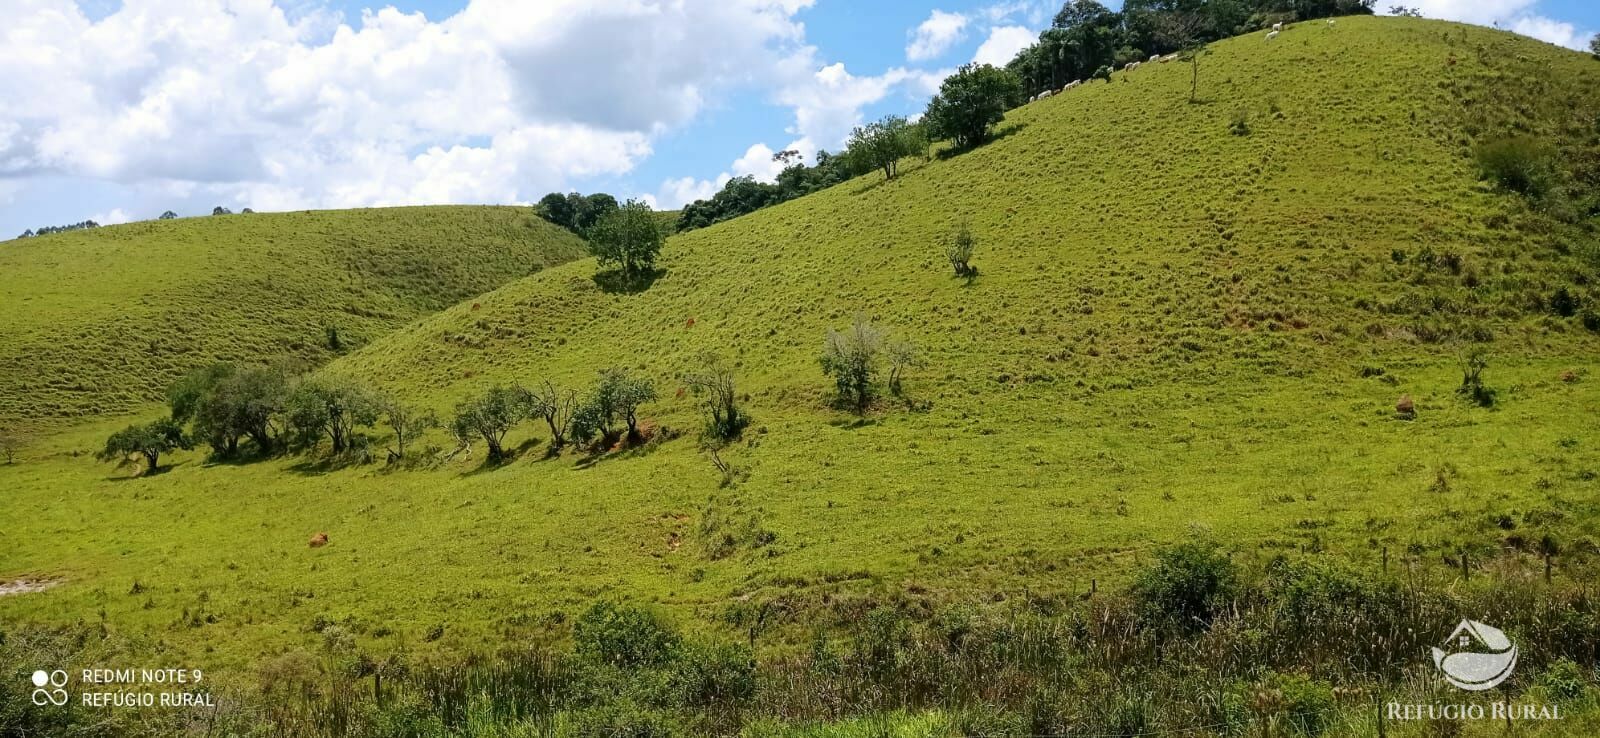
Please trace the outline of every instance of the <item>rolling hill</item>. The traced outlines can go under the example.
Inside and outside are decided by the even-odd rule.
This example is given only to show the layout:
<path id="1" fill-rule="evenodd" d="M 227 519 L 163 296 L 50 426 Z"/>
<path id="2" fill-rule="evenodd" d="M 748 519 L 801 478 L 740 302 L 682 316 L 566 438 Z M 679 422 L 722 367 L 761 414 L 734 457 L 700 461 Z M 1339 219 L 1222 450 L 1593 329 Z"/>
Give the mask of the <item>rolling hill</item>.
<path id="1" fill-rule="evenodd" d="M 31 425 L 128 411 L 159 399 L 169 383 L 183 372 L 216 360 L 295 358 L 313 365 L 379 337 L 397 326 L 583 253 L 582 241 L 521 209 L 502 207 L 425 207 L 414 208 L 234 215 L 142 222 L 0 243 L 0 297 L 10 308 L 0 331 L 0 422 Z"/>
<path id="2" fill-rule="evenodd" d="M 494 383 L 551 381 L 586 389 L 602 368 L 620 366 L 654 381 L 662 399 L 645 406 L 659 441 L 617 454 L 542 456 L 543 429 L 526 423 L 510 439 L 527 450 L 505 466 L 481 466 L 481 455 L 428 469 L 331 468 L 304 457 L 208 466 L 197 453 L 160 476 L 127 480 L 74 454 L 101 441 L 109 427 L 84 427 L 44 439 L 26 463 L 0 468 L 10 526 L 0 532 L 0 576 L 58 578 L 60 586 L 30 597 L 0 598 L 0 617 L 67 622 L 88 611 L 196 660 L 240 666 L 290 648 L 316 648 L 315 623 L 342 622 L 369 649 L 473 650 L 485 643 L 544 637 L 594 597 L 648 599 L 715 629 L 762 603 L 781 603 L 783 636 L 807 638 L 809 617 L 849 618 L 848 602 L 889 595 L 938 602 L 1080 591 L 1123 582 L 1154 548 L 1193 538 L 1217 538 L 1243 561 L 1310 551 L 1368 567 L 1402 554 L 1424 568 L 1465 549 L 1478 560 L 1529 556 L 1506 538 L 1555 530 L 1572 545 L 1571 571 L 1592 571 L 1596 529 L 1595 364 L 1600 338 L 1585 323 L 1596 264 L 1593 235 L 1556 211 L 1482 182 L 1472 156 L 1477 145 L 1512 130 L 1566 141 L 1574 158 L 1595 147 L 1593 121 L 1569 113 L 1600 106 L 1600 65 L 1587 57 L 1489 29 L 1410 19 L 1354 18 L 1296 25 L 1270 44 L 1256 34 L 1219 43 L 1200 61 L 1200 102 L 1189 103 L 1190 68 L 1158 63 L 1012 111 L 988 146 L 907 163 L 894 181 L 875 175 L 667 240 L 660 277 L 639 292 L 607 291 L 588 258 L 553 266 L 390 332 L 325 367 L 442 411 Z M 918 345 L 925 361 L 905 378 L 905 399 L 885 399 L 863 420 L 833 406 L 818 360 L 825 334 L 859 315 Z M 694 439 L 702 420 L 681 379 L 704 349 L 730 360 L 755 424 L 719 457 L 737 469 L 731 485 Z M 1482 348 L 1498 404 L 1481 408 L 1458 397 L 1462 353 Z M 955 278 L 941 244 L 962 222 L 978 237 L 976 280 Z M 285 312 L 286 340 L 314 341 L 337 299 L 321 310 Z M 339 261 L 329 284 L 365 286 Z M 1395 419 L 1400 396 L 1416 398 L 1416 420 Z M 84 345 L 73 330 L 55 330 L 64 350 Z M 333 543 L 308 550 L 306 538 L 322 530 Z M 430 244 L 451 238 L 428 230 L 412 238 Z M 494 233 L 526 227 L 508 214 Z"/>

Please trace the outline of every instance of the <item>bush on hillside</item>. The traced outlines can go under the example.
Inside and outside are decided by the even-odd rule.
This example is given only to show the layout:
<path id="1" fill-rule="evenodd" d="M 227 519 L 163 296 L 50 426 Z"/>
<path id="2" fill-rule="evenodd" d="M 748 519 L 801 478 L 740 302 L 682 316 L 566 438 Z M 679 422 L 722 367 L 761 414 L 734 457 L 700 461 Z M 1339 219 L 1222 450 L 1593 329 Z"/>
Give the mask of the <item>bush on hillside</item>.
<path id="1" fill-rule="evenodd" d="M 679 646 L 673 664 L 671 681 L 677 703 L 684 706 L 701 707 L 735 705 L 747 702 L 754 697 L 756 689 L 756 661 L 753 651 L 745 644 L 689 641 Z"/>
<path id="2" fill-rule="evenodd" d="M 528 413 L 523 394 L 516 389 L 496 386 L 481 395 L 461 402 L 456 407 L 451 426 L 451 432 L 465 447 L 474 439 L 480 439 L 485 443 L 490 461 L 498 461 L 505 458 L 504 439 L 508 432 L 524 420 Z"/>
<path id="3" fill-rule="evenodd" d="M 680 641 L 678 634 L 654 613 L 641 607 L 598 601 L 579 617 L 574 626 L 573 636 L 575 651 L 581 656 L 614 666 L 623 667 L 657 666 L 666 662 L 671 658 Z"/>
<path id="4" fill-rule="evenodd" d="M 624 368 L 612 368 L 603 371 L 596 387 L 577 407 L 572 416 L 571 433 L 574 439 L 583 444 L 597 443 L 607 447 L 615 440 L 614 425 L 620 423 L 624 424 L 627 439 L 631 441 L 642 440 L 638 428 L 638 409 L 641 404 L 657 399 L 653 385 L 647 380 L 632 378 Z"/>
<path id="5" fill-rule="evenodd" d="M 1554 184 L 1554 171 L 1552 163 L 1552 153 L 1547 145 L 1532 136 L 1515 136 L 1480 144 L 1475 151 L 1475 157 L 1483 177 L 1503 189 L 1537 199 L 1542 198 L 1549 194 Z"/>
<path id="6" fill-rule="evenodd" d="M 534 389 L 520 389 L 530 417 L 543 419 L 547 423 L 551 436 L 551 450 L 559 449 L 565 445 L 578 404 L 577 393 L 572 390 L 559 388 L 552 381 L 547 380 Z"/>
<path id="7" fill-rule="evenodd" d="M 122 464 L 135 457 L 142 457 L 146 464 L 146 473 L 152 474 L 158 471 L 160 455 L 176 450 L 192 448 L 192 444 L 177 421 L 170 418 L 165 418 L 146 424 L 133 424 L 109 437 L 103 449 L 97 456 L 101 461 L 112 461 Z"/>
<path id="8" fill-rule="evenodd" d="M 951 235 L 945 248 L 945 255 L 952 267 L 956 276 L 971 279 L 977 275 L 977 269 L 971 265 L 970 261 L 974 254 L 976 246 L 976 240 L 967 224 L 962 223 Z"/>
<path id="9" fill-rule="evenodd" d="M 596 390 L 596 395 L 603 398 L 601 405 L 611 409 L 614 419 L 620 421 L 625 425 L 628 439 L 633 442 L 641 439 L 638 427 L 638 407 L 644 403 L 655 400 L 657 396 L 653 386 L 648 380 L 631 377 L 625 368 L 612 368 L 602 372 L 601 380 Z"/>
<path id="10" fill-rule="evenodd" d="M 839 401 L 863 415 L 870 407 L 876 393 L 875 386 L 886 338 L 885 331 L 858 316 L 849 330 L 841 332 L 830 329 L 826 334 L 823 351 L 820 361 L 825 374 L 834 378 Z"/>
<path id="11" fill-rule="evenodd" d="M 659 223 L 648 204 L 630 199 L 626 204 L 602 217 L 589 231 L 590 252 L 597 258 L 602 266 L 613 265 L 620 270 L 625 280 L 632 281 L 638 280 L 652 271 L 664 239 Z"/>
<path id="12" fill-rule="evenodd" d="M 687 375 L 685 381 L 692 393 L 703 398 L 702 407 L 707 417 L 706 436 L 712 440 L 725 442 L 737 438 L 748 424 L 750 419 L 738 406 L 733 372 L 715 352 L 706 351 L 697 357 L 697 369 Z"/>
<path id="13" fill-rule="evenodd" d="M 366 386 L 351 378 L 318 376 L 301 380 L 288 395 L 286 411 L 294 445 L 303 448 L 314 448 L 325 438 L 329 441 L 333 456 L 341 455 L 356 448 L 356 428 L 373 426 L 378 420 L 381 410 L 380 398 Z"/>
<path id="14" fill-rule="evenodd" d="M 1009 71 L 991 66 L 968 63 L 943 81 L 940 91 L 930 102 L 924 116 L 930 136 L 952 140 L 958 148 L 967 149 L 984 143 L 989 137 L 991 128 L 1003 119 L 1005 111 L 1023 101 L 1022 86 L 1016 75 Z"/>
<path id="15" fill-rule="evenodd" d="M 1482 349 L 1475 348 L 1463 353 L 1459 358 L 1463 376 L 1461 385 L 1456 389 L 1458 394 L 1482 407 L 1490 407 L 1495 403 L 1497 392 L 1485 384 L 1482 375 L 1488 366 L 1487 355 Z"/>
<path id="16" fill-rule="evenodd" d="M 160 215 L 158 219 L 163 220 L 175 219 L 179 216 L 173 211 L 167 210 Z"/>
<path id="17" fill-rule="evenodd" d="M 1133 586 L 1133 594 L 1140 607 L 1141 618 L 1147 625 L 1156 627 L 1171 626 L 1187 633 L 1206 629 L 1231 601 L 1238 587 L 1238 575 L 1234 563 L 1213 544 L 1190 542 L 1158 551 L 1156 563 L 1139 574 Z"/>
<path id="18" fill-rule="evenodd" d="M 410 455 L 412 446 L 430 429 L 439 426 L 438 418 L 431 412 L 418 409 L 406 404 L 394 397 L 383 397 L 380 402 L 383 419 L 393 435 L 393 443 L 388 449 L 388 462 L 392 464 L 404 462 Z"/>
<path id="19" fill-rule="evenodd" d="M 20 449 L 21 445 L 21 439 L 14 431 L 4 428 L 0 428 L 0 457 L 4 458 L 6 464 L 13 464 L 17 453 Z"/>
<path id="20" fill-rule="evenodd" d="M 921 153 L 927 145 L 919 139 L 922 134 L 922 128 L 908 124 L 904 117 L 890 115 L 852 131 L 845 154 L 850 159 L 854 172 L 883 171 L 887 180 L 896 177 L 898 163 L 901 158 Z"/>

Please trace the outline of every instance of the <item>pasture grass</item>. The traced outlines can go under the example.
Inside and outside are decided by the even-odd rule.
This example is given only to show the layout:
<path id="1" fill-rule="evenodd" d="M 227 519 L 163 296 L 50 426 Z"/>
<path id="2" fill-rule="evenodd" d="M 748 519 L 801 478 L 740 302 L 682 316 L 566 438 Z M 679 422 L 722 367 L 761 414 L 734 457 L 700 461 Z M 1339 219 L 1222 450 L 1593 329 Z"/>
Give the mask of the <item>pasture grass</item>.
<path id="1" fill-rule="evenodd" d="M 0 466 L 0 577 L 60 578 L 45 592 L 0 599 L 0 620 L 36 623 L 97 622 L 170 660 L 216 668 L 222 678 L 249 685 L 269 658 L 318 647 L 327 624 L 339 624 L 366 652 L 440 659 L 499 643 L 562 642 L 573 616 L 596 597 L 653 603 L 696 630 L 750 638 L 777 653 L 801 650 L 815 628 L 849 622 L 851 607 L 901 597 L 936 604 L 1119 591 L 1159 546 L 1212 536 L 1239 560 L 1260 563 L 1278 554 L 1474 577 L 1498 567 L 1541 565 L 1532 543 L 1549 533 L 1564 542 L 1553 577 L 1568 584 L 1592 580 L 1599 551 L 1596 337 L 1579 316 L 1550 313 L 1542 299 L 1592 267 L 1593 236 L 1531 202 L 1480 183 L 1471 154 L 1499 85 L 1539 71 L 1572 106 L 1506 112 L 1530 131 L 1566 130 L 1556 115 L 1600 99 L 1600 66 L 1585 56 L 1486 29 L 1406 18 L 1354 18 L 1293 27 L 1271 45 L 1254 35 L 1219 43 L 1201 66 L 1201 104 L 1188 104 L 1188 68 L 1156 64 L 1012 111 L 995 142 L 962 155 L 909 163 L 892 182 L 873 175 L 667 241 L 660 278 L 638 293 L 602 290 L 592 259 L 555 266 L 397 329 L 328 366 L 440 411 L 490 384 L 550 380 L 582 389 L 609 365 L 654 379 L 662 399 L 645 409 L 661 440 L 623 452 L 545 456 L 543 430 L 527 423 L 510 440 L 520 457 L 488 467 L 481 454 L 424 469 L 330 468 L 304 456 L 214 465 L 197 452 L 172 456 L 170 471 L 144 479 L 92 462 L 88 455 L 123 418 L 80 425 L 37 440 L 14 466 Z M 859 314 L 918 344 L 928 362 L 863 419 L 835 408 L 817 361 L 826 328 L 844 328 Z M 734 363 L 752 426 L 719 456 L 738 471 L 728 480 L 694 439 L 703 421 L 680 380 L 706 348 Z M 1471 345 L 1487 350 L 1495 405 L 1483 408 L 1459 398 L 1460 356 Z M 953 277 L 941 241 L 964 222 L 978 238 L 974 280 Z M 949 716 L 909 713 L 881 720 L 937 725 Z M 1249 136 L 1228 130 L 1241 106 L 1251 110 Z M 1416 398 L 1416 419 L 1395 418 L 1399 396 Z M 42 407 L 72 406 L 59 395 L 26 395 Z M 848 723 L 799 735 L 854 735 Z M 115 363 L 88 363 L 105 377 L 123 377 Z M 317 531 L 330 534 L 327 548 L 306 546 Z"/>

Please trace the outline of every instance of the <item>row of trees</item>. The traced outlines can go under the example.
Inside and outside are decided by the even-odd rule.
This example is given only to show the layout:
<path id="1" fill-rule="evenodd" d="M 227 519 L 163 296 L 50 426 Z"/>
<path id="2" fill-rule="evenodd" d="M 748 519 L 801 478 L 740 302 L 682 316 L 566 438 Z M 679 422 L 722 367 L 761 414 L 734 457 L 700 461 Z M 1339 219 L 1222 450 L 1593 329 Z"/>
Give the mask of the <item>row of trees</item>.
<path id="1" fill-rule="evenodd" d="M 59 226 L 46 226 L 35 229 L 25 230 L 18 238 L 27 238 L 77 230 L 91 229 L 99 227 L 98 223 L 92 220 L 86 220 L 81 222 Z"/>
<path id="2" fill-rule="evenodd" d="M 845 155 L 820 151 L 815 155 L 815 165 L 805 165 L 802 155 L 797 150 L 784 150 L 773 155 L 773 161 L 785 164 L 773 183 L 760 182 L 750 175 L 732 178 L 711 198 L 692 202 L 682 208 L 676 225 L 679 232 L 706 227 L 766 207 L 782 203 L 845 181 L 859 173 Z"/>
<path id="3" fill-rule="evenodd" d="M 131 426 L 110 435 L 98 458 L 119 463 L 142 462 L 147 473 L 157 472 L 162 455 L 203 444 L 219 459 L 232 459 L 248 453 L 265 456 L 327 447 L 332 457 L 363 461 L 373 458 L 367 430 L 380 429 L 388 435 L 387 459 L 394 464 L 417 458 L 417 444 L 430 430 L 443 427 L 458 444 L 451 457 L 483 442 L 491 461 L 507 458 L 506 436 L 524 422 L 542 423 L 549 433 L 552 454 L 571 444 L 600 449 L 643 441 L 640 406 L 658 399 L 654 384 L 621 368 L 604 369 L 587 394 L 545 380 L 531 386 L 496 386 L 461 401 L 443 422 L 437 415 L 346 377 L 296 374 L 288 365 L 253 366 L 219 363 L 194 371 L 173 384 L 168 393 L 169 417 Z M 732 371 L 714 353 L 700 355 L 695 369 L 683 376 L 688 389 L 702 399 L 707 437 L 723 441 L 736 438 L 750 421 L 738 403 Z M 14 444 L 7 440 L 3 448 L 14 454 Z"/>
<path id="4" fill-rule="evenodd" d="M 289 365 L 253 366 L 219 363 L 188 373 L 168 390 L 169 416 L 148 423 L 133 424 L 111 435 L 97 458 L 121 464 L 142 462 L 147 473 L 156 473 L 164 454 L 205 444 L 216 459 L 236 459 L 248 451 L 259 457 L 326 447 L 332 457 L 355 461 L 372 461 L 371 440 L 364 431 L 382 428 L 390 440 L 386 454 L 391 465 L 416 458 L 416 446 L 431 429 L 443 427 L 458 444 L 451 458 L 482 441 L 491 462 L 508 458 L 506 436 L 525 422 L 542 423 L 549 433 L 549 451 L 555 455 L 571 443 L 599 450 L 643 441 L 640 407 L 659 398 L 653 383 L 622 368 L 603 369 L 595 385 L 585 394 L 547 380 L 529 386 L 501 384 L 459 402 L 448 420 L 346 377 L 296 374 Z M 899 397 L 905 372 L 924 363 L 916 346 L 859 317 L 847 331 L 828 330 L 821 359 L 823 372 L 834 379 L 839 403 L 863 415 L 869 410 L 884 388 Z M 686 389 L 700 400 L 707 440 L 718 444 L 737 438 L 751 420 L 740 404 L 732 369 L 713 352 L 697 356 L 695 368 L 682 376 Z M 9 457 L 16 449 L 8 435 L 3 447 Z"/>
<path id="5" fill-rule="evenodd" d="M 1027 95 L 1063 86 L 1070 81 L 1093 78 L 1103 67 L 1107 70 L 1156 54 L 1169 54 L 1226 37 L 1255 31 L 1277 22 L 1371 13 L 1374 0 L 1127 0 L 1120 11 L 1113 11 L 1095 0 L 1073 0 L 1065 4 L 1035 44 L 1021 51 L 1006 67 L 1020 79 Z"/>
<path id="6" fill-rule="evenodd" d="M 18 238 L 27 238 L 77 230 L 81 230 L 101 227 L 95 220 L 86 220 L 81 222 L 60 226 L 49 226 L 26 230 Z M 158 216 L 157 220 L 171 220 L 179 217 L 173 210 L 167 210 Z M 217 206 L 212 210 L 212 215 L 230 215 L 233 211 L 221 206 Z M 241 212 L 245 214 L 255 213 L 251 208 L 244 208 Z"/>
<path id="7" fill-rule="evenodd" d="M 585 195 L 575 192 L 564 194 L 552 192 L 540 199 L 534 208 L 539 216 L 552 223 L 587 238 L 591 228 L 620 207 L 615 197 L 604 192 Z"/>

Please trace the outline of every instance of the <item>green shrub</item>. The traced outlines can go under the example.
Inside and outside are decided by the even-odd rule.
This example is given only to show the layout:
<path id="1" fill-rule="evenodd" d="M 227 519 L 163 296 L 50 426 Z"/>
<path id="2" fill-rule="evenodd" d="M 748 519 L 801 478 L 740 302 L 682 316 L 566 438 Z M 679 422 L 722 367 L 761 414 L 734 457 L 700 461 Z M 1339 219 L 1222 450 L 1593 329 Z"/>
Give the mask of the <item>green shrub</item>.
<path id="1" fill-rule="evenodd" d="M 1322 620 L 1340 620 L 1363 610 L 1399 605 L 1394 600 L 1392 588 L 1372 583 L 1362 575 L 1334 564 L 1308 561 L 1291 561 L 1280 559 L 1269 564 L 1267 575 L 1267 593 L 1286 617 L 1299 624 L 1313 623 Z"/>
<path id="2" fill-rule="evenodd" d="M 885 606 L 868 611 L 855 643 L 855 658 L 867 672 L 880 676 L 893 670 L 899 663 L 901 656 L 910 644 L 910 629 L 905 616 L 893 607 Z"/>
<path id="3" fill-rule="evenodd" d="M 1229 132 L 1236 136 L 1248 136 L 1252 132 L 1249 123 L 1249 112 L 1247 108 L 1241 107 L 1235 111 L 1230 119 Z"/>
<path id="4" fill-rule="evenodd" d="M 1495 404 L 1497 392 L 1485 384 L 1482 375 L 1488 365 L 1486 354 L 1480 349 L 1473 349 L 1461 355 L 1460 360 L 1463 377 L 1461 384 L 1456 393 L 1482 407 L 1489 407 Z"/>
<path id="5" fill-rule="evenodd" d="M 1281 695 L 1281 704 L 1286 724 L 1294 734 L 1313 737 L 1322 735 L 1337 720 L 1334 712 L 1336 708 L 1332 688 L 1328 685 L 1298 674 L 1288 675 L 1277 675 L 1272 681 L 1273 689 Z"/>
<path id="6" fill-rule="evenodd" d="M 1231 600 L 1237 588 L 1238 577 L 1235 565 L 1211 543 L 1185 543 L 1158 551 L 1156 563 L 1139 574 L 1133 586 L 1133 593 L 1139 605 L 1141 618 L 1149 625 L 1172 625 L 1184 631 L 1192 632 L 1206 629 L 1216 616 Z"/>
<path id="7" fill-rule="evenodd" d="M 652 612 L 640 607 L 601 601 L 591 606 L 576 622 L 574 628 L 575 649 L 579 655 L 607 664 L 624 667 L 653 666 L 662 664 L 670 659 L 679 642 L 679 636 Z"/>
<path id="8" fill-rule="evenodd" d="M 976 245 L 976 240 L 967 224 L 962 224 L 951 235 L 945 249 L 945 254 L 957 277 L 964 277 L 970 279 L 977 275 L 977 269 L 970 264 Z"/>
<path id="9" fill-rule="evenodd" d="M 1555 700 L 1566 702 L 1581 699 L 1587 690 L 1587 681 L 1583 667 L 1563 657 L 1550 665 L 1539 677 L 1538 684 Z"/>
<path id="10" fill-rule="evenodd" d="M 734 643 L 722 644 L 690 642 L 680 647 L 674 664 L 672 682 L 680 705 L 698 707 L 747 703 L 755 694 L 756 661 L 753 652 L 746 646 Z"/>
<path id="11" fill-rule="evenodd" d="M 826 336 L 824 350 L 820 360 L 824 373 L 834 378 L 839 400 L 860 414 L 865 414 L 876 394 L 876 380 L 886 338 L 884 331 L 861 317 L 857 317 L 847 332 L 829 330 Z"/>
<path id="12" fill-rule="evenodd" d="M 1480 144 L 1475 151 L 1475 157 L 1482 176 L 1503 189 L 1534 198 L 1541 198 L 1550 193 L 1553 186 L 1554 174 L 1552 163 L 1552 153 L 1547 145 L 1530 136 L 1515 136 Z"/>
<path id="13" fill-rule="evenodd" d="M 697 396 L 703 396 L 703 409 L 707 417 L 706 436 L 716 441 L 730 441 L 739 437 L 750 421 L 749 416 L 739 408 L 733 372 L 716 353 L 707 351 L 697 357 L 698 368 L 684 377 L 689 389 Z"/>

